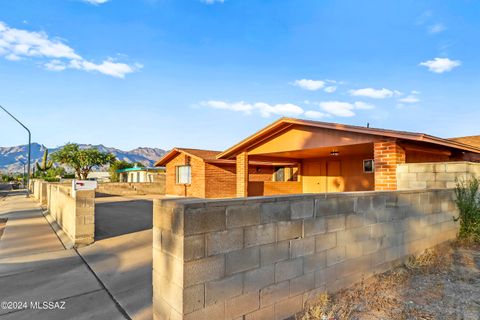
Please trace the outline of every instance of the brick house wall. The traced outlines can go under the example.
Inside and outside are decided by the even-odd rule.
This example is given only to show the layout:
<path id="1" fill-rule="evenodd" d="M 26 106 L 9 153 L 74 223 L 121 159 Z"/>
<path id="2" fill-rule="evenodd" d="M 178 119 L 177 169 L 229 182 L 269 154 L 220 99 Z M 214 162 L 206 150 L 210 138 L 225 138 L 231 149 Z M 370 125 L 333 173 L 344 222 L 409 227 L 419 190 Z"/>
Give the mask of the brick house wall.
<path id="1" fill-rule="evenodd" d="M 220 164 L 206 163 L 199 159 L 192 157 L 190 159 L 192 178 L 192 183 L 186 187 L 184 185 L 176 184 L 176 166 L 187 165 L 187 155 L 180 154 L 167 163 L 166 168 L 166 194 L 171 195 L 195 197 L 208 198 L 228 198 L 236 196 L 236 164 Z M 257 171 L 257 166 L 250 166 L 249 171 L 249 179 L 252 181 L 272 181 L 273 167 L 265 166 L 261 166 L 259 171 Z"/>
<path id="2" fill-rule="evenodd" d="M 236 193 L 236 177 L 235 173 L 236 169 L 234 164 L 220 165 L 205 163 L 205 194 L 207 198 L 220 198 L 235 197 Z"/>
<path id="3" fill-rule="evenodd" d="M 273 181 L 274 166 L 259 166 L 251 165 L 249 168 L 249 181 L 262 181 L 264 182 L 269 181 Z"/>
<path id="4" fill-rule="evenodd" d="M 242 152 L 236 156 L 236 197 L 247 197 L 248 195 L 248 156 L 246 152 Z"/>
<path id="5" fill-rule="evenodd" d="M 186 186 L 182 184 L 176 184 L 176 166 L 186 165 L 189 162 L 186 154 L 181 153 L 166 164 L 166 195 L 173 195 L 195 197 L 205 197 L 205 163 L 201 160 L 190 156 L 191 176 L 191 184 Z"/>
<path id="6" fill-rule="evenodd" d="M 205 166 L 205 192 L 206 198 L 228 198 L 236 196 L 236 166 L 233 164 L 221 164 L 223 165 L 206 163 Z M 273 166 L 260 166 L 251 165 L 249 168 L 249 175 L 248 177 L 250 182 L 255 181 L 272 181 L 273 172 L 274 170 Z M 260 167 L 260 171 L 256 170 Z"/>

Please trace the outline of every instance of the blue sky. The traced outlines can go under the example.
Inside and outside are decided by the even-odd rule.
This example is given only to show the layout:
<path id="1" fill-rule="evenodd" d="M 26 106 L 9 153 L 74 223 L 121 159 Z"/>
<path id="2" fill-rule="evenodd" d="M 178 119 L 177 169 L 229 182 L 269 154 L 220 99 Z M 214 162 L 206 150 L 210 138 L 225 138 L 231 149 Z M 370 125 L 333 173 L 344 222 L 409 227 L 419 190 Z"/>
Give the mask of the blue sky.
<path id="1" fill-rule="evenodd" d="M 32 129 L 33 139 L 52 148 L 68 141 L 106 145 L 127 149 L 143 146 L 169 148 L 176 146 L 223 150 L 284 115 L 326 121 L 394 129 L 424 132 L 444 137 L 480 134 L 480 90 L 480 19 L 480 2 L 463 0 L 439 1 L 355 1 L 331 0 L 327 1 L 163 0 L 18 0 L 14 1 L 0 0 L 0 103 L 25 122 Z M 25 143 L 25 132 L 4 115 L 0 113 L 0 147 Z"/>

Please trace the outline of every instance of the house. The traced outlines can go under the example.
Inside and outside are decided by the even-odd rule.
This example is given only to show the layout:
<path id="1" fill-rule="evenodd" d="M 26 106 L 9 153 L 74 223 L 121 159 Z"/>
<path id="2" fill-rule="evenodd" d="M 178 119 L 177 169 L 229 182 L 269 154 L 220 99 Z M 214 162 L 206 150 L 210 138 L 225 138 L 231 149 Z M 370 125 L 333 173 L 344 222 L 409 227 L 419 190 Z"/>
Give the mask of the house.
<path id="1" fill-rule="evenodd" d="M 222 152 L 214 151 L 175 148 L 157 162 L 155 166 L 166 166 L 166 194 L 213 198 L 238 197 L 283 194 L 381 190 L 396 190 L 396 168 L 398 164 L 409 163 L 458 161 L 480 161 L 480 147 L 464 143 L 451 139 L 444 139 L 421 133 L 381 129 L 332 123 L 288 118 L 282 118 Z"/>
<path id="2" fill-rule="evenodd" d="M 166 172 L 164 167 L 139 167 L 135 165 L 134 167 L 122 169 L 117 170 L 116 172 L 119 173 L 119 182 L 157 182 L 157 180 L 160 180 L 160 175 L 162 175 Z"/>
<path id="3" fill-rule="evenodd" d="M 220 151 L 179 148 L 174 148 L 154 165 L 166 166 L 166 194 L 173 195 L 209 198 L 224 198 L 236 196 L 236 161 L 231 159 L 217 159 Z M 249 195 L 269 195 L 302 191 L 298 188 L 294 189 L 297 184 L 288 183 L 297 179 L 297 172 L 294 168 L 295 162 L 282 160 L 277 162 L 251 161 L 249 165 L 249 175 L 252 186 Z M 280 172 L 288 172 L 281 176 Z M 269 185 L 277 188 L 269 189 Z"/>
<path id="4" fill-rule="evenodd" d="M 479 149 L 480 147 L 480 135 L 475 135 L 477 136 L 467 136 L 463 137 L 451 138 L 449 139 L 451 140 L 466 144 L 478 147 Z"/>

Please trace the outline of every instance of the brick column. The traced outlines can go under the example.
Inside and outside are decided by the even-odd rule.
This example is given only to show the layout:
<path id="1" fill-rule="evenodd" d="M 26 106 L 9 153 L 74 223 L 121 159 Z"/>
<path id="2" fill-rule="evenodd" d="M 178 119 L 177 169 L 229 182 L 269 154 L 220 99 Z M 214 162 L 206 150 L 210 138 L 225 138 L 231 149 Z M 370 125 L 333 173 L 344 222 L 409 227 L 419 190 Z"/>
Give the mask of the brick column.
<path id="1" fill-rule="evenodd" d="M 405 152 L 403 148 L 399 146 L 395 140 L 389 141 L 374 142 L 375 180 L 375 190 L 397 190 L 397 179 L 396 174 L 397 164 L 405 164 Z"/>
<path id="2" fill-rule="evenodd" d="M 237 197 L 248 197 L 248 156 L 246 152 L 243 152 L 236 156 L 236 193 Z"/>

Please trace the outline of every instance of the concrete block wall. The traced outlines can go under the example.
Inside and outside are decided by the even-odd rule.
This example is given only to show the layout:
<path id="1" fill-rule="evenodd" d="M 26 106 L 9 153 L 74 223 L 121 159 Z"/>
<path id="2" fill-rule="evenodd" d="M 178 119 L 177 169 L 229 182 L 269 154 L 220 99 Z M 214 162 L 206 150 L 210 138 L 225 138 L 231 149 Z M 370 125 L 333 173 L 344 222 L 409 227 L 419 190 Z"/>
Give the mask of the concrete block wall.
<path id="1" fill-rule="evenodd" d="M 427 190 L 423 191 L 392 191 L 318 194 L 215 200 L 162 199 L 154 201 L 153 254 L 153 297 L 154 319 L 284 319 L 302 310 L 307 302 L 324 292 L 331 293 L 350 286 L 362 279 L 387 270 L 411 255 L 455 237 L 458 229 L 452 218 L 457 215 L 453 190 Z"/>
<path id="2" fill-rule="evenodd" d="M 159 182 L 149 182 L 129 183 L 125 182 L 113 183 L 99 183 L 95 192 L 108 195 L 143 195 L 148 194 L 165 195 L 165 175 L 160 175 L 164 178 L 159 178 Z"/>
<path id="3" fill-rule="evenodd" d="M 56 184 L 47 184 L 47 204 L 48 212 L 76 246 L 90 244 L 94 242 L 94 232 L 95 226 L 94 222 L 95 206 L 95 192 L 92 190 L 86 190 L 76 191 L 75 196 L 72 196 L 71 186 Z"/>
<path id="4" fill-rule="evenodd" d="M 397 178 L 398 190 L 428 189 L 435 188 L 454 188 L 456 185 L 456 179 L 465 180 L 474 177 L 480 178 L 480 163 L 466 162 L 443 162 L 441 163 L 410 163 L 397 165 Z"/>
<path id="5" fill-rule="evenodd" d="M 29 190 L 34 199 L 35 199 L 39 201 L 41 205 L 46 205 L 47 203 L 47 185 L 48 183 L 43 180 L 39 179 L 31 179 L 29 185 Z"/>

